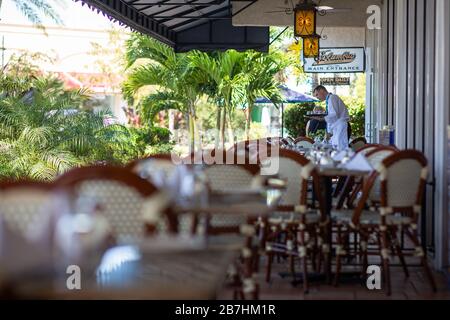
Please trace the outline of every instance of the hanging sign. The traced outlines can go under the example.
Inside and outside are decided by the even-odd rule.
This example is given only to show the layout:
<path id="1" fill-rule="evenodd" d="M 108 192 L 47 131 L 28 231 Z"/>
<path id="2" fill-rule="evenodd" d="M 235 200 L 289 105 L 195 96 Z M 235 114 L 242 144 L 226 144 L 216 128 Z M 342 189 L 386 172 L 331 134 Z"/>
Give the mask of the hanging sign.
<path id="1" fill-rule="evenodd" d="M 355 48 L 321 48 L 320 53 L 318 58 L 304 58 L 304 64 L 303 68 L 305 73 L 360 73 L 365 72 L 365 51 L 363 47 L 359 47 Z"/>
<path id="2" fill-rule="evenodd" d="M 350 85 L 350 78 L 348 77 L 333 77 L 329 78 L 320 78 L 320 84 L 326 86 L 345 86 Z"/>

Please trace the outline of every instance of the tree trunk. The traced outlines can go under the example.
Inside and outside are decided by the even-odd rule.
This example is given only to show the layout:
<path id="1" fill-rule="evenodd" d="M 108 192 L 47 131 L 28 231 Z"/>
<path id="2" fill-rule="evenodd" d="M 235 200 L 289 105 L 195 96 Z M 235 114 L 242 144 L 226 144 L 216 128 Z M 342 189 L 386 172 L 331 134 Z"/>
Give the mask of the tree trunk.
<path id="1" fill-rule="evenodd" d="M 225 134 L 226 120 L 227 110 L 225 104 L 222 108 L 221 121 L 220 125 L 220 129 L 221 141 L 220 141 L 222 150 L 223 149 L 225 149 Z"/>
<path id="2" fill-rule="evenodd" d="M 253 103 L 250 101 L 248 101 L 247 104 L 247 108 L 245 111 L 246 122 L 245 125 L 245 136 L 247 141 L 250 140 L 249 131 L 250 131 L 251 119 L 251 115 L 253 107 Z"/>
<path id="3" fill-rule="evenodd" d="M 189 132 L 189 143 L 190 153 L 194 152 L 195 150 L 195 132 L 194 121 L 193 117 L 191 113 L 188 114 Z"/>
<path id="4" fill-rule="evenodd" d="M 217 105 L 217 109 L 216 128 L 216 132 L 215 136 L 216 136 L 215 144 L 215 148 L 218 149 L 221 144 L 221 142 L 223 139 L 223 137 L 221 135 L 221 107 Z"/>
<path id="5" fill-rule="evenodd" d="M 231 116 L 232 115 L 231 110 L 228 110 L 228 117 L 226 118 L 228 137 L 229 141 L 231 145 L 234 145 L 235 141 L 234 136 L 232 125 L 232 121 Z"/>

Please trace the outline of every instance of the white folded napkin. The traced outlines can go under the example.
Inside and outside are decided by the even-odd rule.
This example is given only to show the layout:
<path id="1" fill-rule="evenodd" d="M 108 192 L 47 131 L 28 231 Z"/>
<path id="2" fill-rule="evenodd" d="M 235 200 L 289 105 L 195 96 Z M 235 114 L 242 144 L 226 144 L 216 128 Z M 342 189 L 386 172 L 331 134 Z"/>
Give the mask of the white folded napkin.
<path id="1" fill-rule="evenodd" d="M 350 161 L 345 164 L 344 164 L 343 168 L 348 170 L 365 171 L 371 171 L 374 169 L 367 160 L 362 154 L 358 154 L 354 157 L 350 160 Z"/>

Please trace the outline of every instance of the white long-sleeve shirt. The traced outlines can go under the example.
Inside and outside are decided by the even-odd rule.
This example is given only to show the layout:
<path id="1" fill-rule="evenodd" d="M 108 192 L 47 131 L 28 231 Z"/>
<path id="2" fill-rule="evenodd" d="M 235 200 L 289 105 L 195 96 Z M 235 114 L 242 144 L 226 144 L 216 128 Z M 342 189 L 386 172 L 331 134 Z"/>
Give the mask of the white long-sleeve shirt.
<path id="1" fill-rule="evenodd" d="M 327 97 L 327 109 L 328 114 L 325 118 L 327 125 L 327 131 L 331 134 L 337 123 L 341 120 L 348 122 L 350 118 L 348 111 L 348 109 L 342 100 L 336 95 L 330 93 Z"/>

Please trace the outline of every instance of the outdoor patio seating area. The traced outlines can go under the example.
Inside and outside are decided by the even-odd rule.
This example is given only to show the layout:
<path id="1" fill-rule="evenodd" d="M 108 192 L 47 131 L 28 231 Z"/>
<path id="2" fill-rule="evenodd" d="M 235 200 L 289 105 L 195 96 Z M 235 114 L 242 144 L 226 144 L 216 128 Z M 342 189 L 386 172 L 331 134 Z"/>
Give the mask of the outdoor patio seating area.
<path id="1" fill-rule="evenodd" d="M 294 141 L 285 143 L 279 138 L 243 142 L 226 151 L 206 150 L 183 159 L 169 154 L 150 157 L 135 161 L 124 168 L 105 165 L 72 169 L 52 182 L 5 182 L 1 184 L 0 215 L 2 238 L 2 262 L 1 294 L 5 298 L 75 299 L 79 298 L 206 299 L 375 299 L 382 297 L 397 299 L 444 299 L 449 297 L 447 283 L 443 275 L 431 269 L 417 233 L 423 184 L 427 175 L 427 161 L 420 152 L 376 145 L 360 146 L 340 152 L 324 144 L 300 145 Z M 64 266 L 77 266 L 83 274 L 84 290 L 80 293 L 67 291 Z M 184 290 L 175 290 L 182 283 Z"/>
<path id="2" fill-rule="evenodd" d="M 295 316 L 306 315 L 297 300 L 450 300 L 450 19 L 450 0 L 0 0 L 0 46 L 2 67 L 0 71 L 0 300 L 167 300 L 146 309 L 153 318 L 162 309 L 164 318 L 199 316 L 241 315 L 233 308 L 244 306 L 240 314 L 285 317 L 287 308 L 270 301 L 291 300 Z M 323 306 L 313 306 L 314 315 Z"/>

